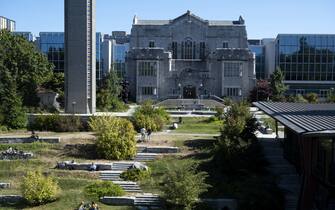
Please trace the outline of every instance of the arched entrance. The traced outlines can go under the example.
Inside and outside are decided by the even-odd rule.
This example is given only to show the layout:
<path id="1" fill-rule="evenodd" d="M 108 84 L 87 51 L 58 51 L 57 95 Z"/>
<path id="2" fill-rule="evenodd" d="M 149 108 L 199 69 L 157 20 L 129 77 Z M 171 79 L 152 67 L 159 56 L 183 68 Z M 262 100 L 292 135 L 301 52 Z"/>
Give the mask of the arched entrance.
<path id="1" fill-rule="evenodd" d="M 193 99 L 197 97 L 196 91 L 196 87 L 191 85 L 186 85 L 188 86 L 184 86 L 183 89 L 183 98 L 188 99 Z"/>

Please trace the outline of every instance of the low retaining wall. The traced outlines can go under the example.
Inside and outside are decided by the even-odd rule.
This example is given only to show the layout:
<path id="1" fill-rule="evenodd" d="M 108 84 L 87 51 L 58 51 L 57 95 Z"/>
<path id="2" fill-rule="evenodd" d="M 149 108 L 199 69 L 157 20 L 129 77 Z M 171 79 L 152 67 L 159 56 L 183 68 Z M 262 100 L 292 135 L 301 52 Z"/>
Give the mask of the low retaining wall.
<path id="1" fill-rule="evenodd" d="M 208 205 L 214 210 L 221 210 L 226 208 L 227 209 L 232 210 L 236 210 L 237 208 L 237 203 L 236 199 L 230 199 L 226 198 L 228 199 L 203 199 L 202 202 L 206 203 Z"/>
<path id="2" fill-rule="evenodd" d="M 0 144 L 11 144 L 24 143 L 28 143 L 39 142 L 55 144 L 56 143 L 60 143 L 60 137 L 40 137 L 38 140 L 34 138 L 28 137 L 16 137 L 7 136 L 3 137 L 0 137 Z"/>
<path id="3" fill-rule="evenodd" d="M 77 170 L 84 170 L 89 171 L 91 168 L 92 163 L 75 163 L 67 162 L 63 162 L 61 163 L 57 163 L 59 164 L 55 167 L 59 169 Z M 95 163 L 96 167 L 96 171 L 111 170 L 112 170 L 113 163 Z"/>
<path id="4" fill-rule="evenodd" d="M 125 197 L 127 196 L 121 197 L 113 197 L 105 196 L 101 198 L 100 197 L 100 201 L 105 204 L 109 205 L 122 206 L 133 206 L 135 202 L 136 197 Z"/>
<path id="5" fill-rule="evenodd" d="M 174 147 L 158 146 L 138 146 L 137 149 L 142 153 L 176 153 L 180 152 L 180 149 L 178 147 Z"/>
<path id="6" fill-rule="evenodd" d="M 25 202 L 25 200 L 22 196 L 18 195 L 0 195 L 0 204 L 12 204 Z"/>

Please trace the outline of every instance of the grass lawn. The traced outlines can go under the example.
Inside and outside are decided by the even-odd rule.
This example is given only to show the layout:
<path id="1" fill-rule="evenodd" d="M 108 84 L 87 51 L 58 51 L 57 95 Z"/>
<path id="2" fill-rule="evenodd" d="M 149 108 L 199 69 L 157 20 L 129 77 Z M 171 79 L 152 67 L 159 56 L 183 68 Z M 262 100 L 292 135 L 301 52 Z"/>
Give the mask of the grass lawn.
<path id="1" fill-rule="evenodd" d="M 178 129 L 177 129 L 172 132 L 179 133 L 185 133 L 204 134 L 217 134 L 220 132 L 220 128 L 222 124 L 222 122 L 220 121 L 215 121 L 211 122 L 210 123 L 209 118 L 190 118 L 186 117 L 188 118 L 183 118 L 183 123 L 179 124 L 179 125 Z M 177 119 L 173 119 L 173 121 L 177 122 L 178 121 Z"/>
<path id="2" fill-rule="evenodd" d="M 91 161 L 83 159 L 71 157 L 63 150 L 64 144 L 31 143 L 33 144 L 12 144 L 8 145 L 4 144 L 0 144 L 0 152 L 6 149 L 10 146 L 20 150 L 29 151 L 34 153 L 34 158 L 29 160 L 0 161 L 0 182 L 8 182 L 12 184 L 10 189 L 0 189 L 0 195 L 20 195 L 20 183 L 23 177 L 28 170 L 35 170 L 40 169 L 45 173 L 53 175 L 57 180 L 62 191 L 60 197 L 57 201 L 44 205 L 33 207 L 26 204 L 15 206 L 0 206 L 0 209 L 20 209 L 43 210 L 54 209 L 52 210 L 76 209 L 82 200 L 85 202 L 98 201 L 87 197 L 83 193 L 83 188 L 98 179 L 98 174 L 84 171 L 73 171 L 53 169 L 57 162 L 58 161 L 75 159 L 73 160 L 84 162 Z M 129 207 L 108 206 L 98 202 L 101 209 L 122 210 L 130 210 L 135 208 Z"/>

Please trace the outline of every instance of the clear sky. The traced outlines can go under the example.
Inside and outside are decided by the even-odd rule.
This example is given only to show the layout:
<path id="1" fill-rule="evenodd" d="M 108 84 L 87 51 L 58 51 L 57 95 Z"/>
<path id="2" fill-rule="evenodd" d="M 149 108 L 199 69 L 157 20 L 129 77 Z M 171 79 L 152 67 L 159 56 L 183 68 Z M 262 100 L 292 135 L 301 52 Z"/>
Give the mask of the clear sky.
<path id="1" fill-rule="evenodd" d="M 117 0 L 97 0 L 97 32 L 110 33 L 114 30 L 124 30 L 129 32 L 131 27 L 133 17 L 136 13 L 140 19 L 172 19 L 184 13 L 188 10 L 204 19 L 213 20 L 237 20 L 241 14 L 246 22 L 248 38 L 267 38 L 274 37 L 279 33 L 319 33 L 335 34 L 335 0 Z M 17 25 L 17 31 L 31 31 L 35 36 L 41 31 L 64 31 L 64 0 L 0 0 L 0 16 L 4 16 L 16 21 Z"/>

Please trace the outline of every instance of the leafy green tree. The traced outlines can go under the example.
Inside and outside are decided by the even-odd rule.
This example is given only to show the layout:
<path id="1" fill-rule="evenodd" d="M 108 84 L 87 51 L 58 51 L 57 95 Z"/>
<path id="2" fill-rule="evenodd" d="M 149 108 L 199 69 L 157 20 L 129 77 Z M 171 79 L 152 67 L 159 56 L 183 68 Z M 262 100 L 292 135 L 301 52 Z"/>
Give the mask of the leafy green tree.
<path id="1" fill-rule="evenodd" d="M 279 67 L 277 67 L 273 74 L 271 76 L 270 82 L 270 86 L 272 94 L 272 98 L 270 98 L 274 101 L 284 101 L 285 99 L 285 98 L 284 94 L 287 89 L 286 85 L 283 82 L 284 78 L 284 74 L 283 73 Z"/>
<path id="2" fill-rule="evenodd" d="M 97 150 L 102 157 L 113 160 L 130 159 L 135 156 L 136 152 L 136 148 L 135 131 L 131 122 L 125 119 L 112 117 L 108 116 L 101 116 L 97 117 L 90 118 L 89 124 L 90 128 L 96 133 L 98 137 L 96 142 Z"/>
<path id="3" fill-rule="evenodd" d="M 137 108 L 133 116 L 133 118 L 134 124 L 137 130 L 140 130 L 142 128 L 150 129 L 153 131 L 158 131 L 162 130 L 165 123 L 169 122 L 170 118 L 167 112 L 162 108 L 161 107 L 157 108 L 153 106 L 152 101 L 147 100 L 138 108 Z"/>
<path id="4" fill-rule="evenodd" d="M 197 166 L 194 162 L 190 161 L 170 161 L 165 166 L 165 172 L 162 178 L 161 189 L 163 193 L 163 197 L 170 203 L 178 207 L 185 209 L 191 209 L 194 204 L 198 201 L 200 194 L 206 192 L 210 185 L 206 184 L 205 180 L 208 176 L 206 172 L 197 172 Z"/>
<path id="5" fill-rule="evenodd" d="M 53 178 L 49 176 L 47 177 L 43 175 L 41 171 L 29 171 L 25 177 L 24 176 L 23 181 L 21 185 L 21 190 L 24 197 L 30 204 L 34 205 L 38 205 L 47 203 L 56 200 L 60 192 L 60 189 L 57 183 Z"/>
<path id="6" fill-rule="evenodd" d="M 12 80 L 11 82 L 15 82 L 16 84 L 17 93 L 22 99 L 22 104 L 25 106 L 37 106 L 39 101 L 37 94 L 37 88 L 50 78 L 52 74 L 53 65 L 49 63 L 46 57 L 36 49 L 35 45 L 27 40 L 20 36 L 15 36 L 6 30 L 2 30 L 0 33 L 0 50 L 1 54 L 0 59 L 1 66 L 0 71 L 5 71 L 9 73 Z"/>
<path id="7" fill-rule="evenodd" d="M 318 95 L 315 93 L 309 93 L 304 96 L 304 98 L 308 101 L 306 102 L 313 103 L 318 103 Z"/>

